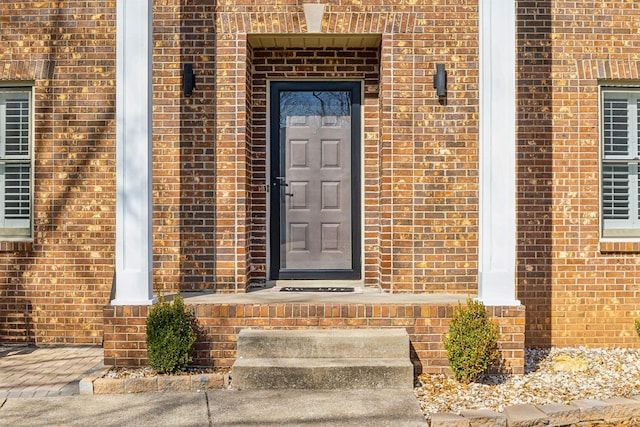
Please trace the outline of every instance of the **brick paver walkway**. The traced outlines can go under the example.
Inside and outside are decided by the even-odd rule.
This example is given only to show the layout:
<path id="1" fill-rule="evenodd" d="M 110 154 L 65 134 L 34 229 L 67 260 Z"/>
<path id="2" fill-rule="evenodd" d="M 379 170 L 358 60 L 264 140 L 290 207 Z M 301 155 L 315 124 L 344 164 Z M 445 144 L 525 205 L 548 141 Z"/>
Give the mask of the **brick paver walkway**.
<path id="1" fill-rule="evenodd" d="M 45 348 L 31 347 L 14 347 L 0 346 L 0 398 L 33 397 L 64 396 L 79 394 L 79 380 L 89 373 L 103 365 L 103 349 L 99 347 L 49 347 Z"/>

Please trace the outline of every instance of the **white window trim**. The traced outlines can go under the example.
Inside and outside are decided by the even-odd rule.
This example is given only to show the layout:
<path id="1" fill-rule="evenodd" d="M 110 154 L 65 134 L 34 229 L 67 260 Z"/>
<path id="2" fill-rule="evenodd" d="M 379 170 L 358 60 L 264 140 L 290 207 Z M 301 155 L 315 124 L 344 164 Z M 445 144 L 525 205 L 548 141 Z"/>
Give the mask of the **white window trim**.
<path id="1" fill-rule="evenodd" d="M 0 88 L 0 96 L 4 97 L 5 93 L 22 93 L 26 94 L 29 101 L 28 136 L 28 156 L 22 159 L 29 163 L 29 216 L 28 220 L 17 220 L 17 224 L 24 224 L 24 226 L 8 227 L 2 227 L 0 224 L 0 241 L 33 241 L 34 199 L 34 154 L 34 92 L 32 83 L 17 82 L 15 83 L 3 84 Z M 4 165 L 4 156 L 0 156 L 2 162 Z M 22 160 L 18 157 L 13 160 Z M 4 199 L 0 201 L 4 203 Z M 4 124 L 4 117 L 2 121 Z"/>

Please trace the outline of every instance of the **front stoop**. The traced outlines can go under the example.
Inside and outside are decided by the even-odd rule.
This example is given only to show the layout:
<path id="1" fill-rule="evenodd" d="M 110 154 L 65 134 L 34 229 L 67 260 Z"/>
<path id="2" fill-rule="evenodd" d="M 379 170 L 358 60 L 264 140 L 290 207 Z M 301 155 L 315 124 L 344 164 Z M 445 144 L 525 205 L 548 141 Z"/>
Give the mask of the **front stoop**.
<path id="1" fill-rule="evenodd" d="M 410 349 L 409 336 L 405 329 L 355 329 L 347 330 L 325 329 L 290 330 L 264 330 L 244 329 L 238 336 L 237 347 L 238 357 L 232 368 L 233 378 L 232 386 L 236 389 L 354 389 L 413 388 L 413 366 L 410 360 Z"/>

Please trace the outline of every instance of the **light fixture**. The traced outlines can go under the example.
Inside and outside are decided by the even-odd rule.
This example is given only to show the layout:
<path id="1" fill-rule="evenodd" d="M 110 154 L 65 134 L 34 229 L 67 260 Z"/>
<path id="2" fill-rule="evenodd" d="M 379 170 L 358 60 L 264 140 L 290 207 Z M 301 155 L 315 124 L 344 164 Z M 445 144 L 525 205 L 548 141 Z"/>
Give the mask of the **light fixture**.
<path id="1" fill-rule="evenodd" d="M 447 80 L 447 75 L 444 64 L 436 64 L 436 74 L 433 75 L 433 86 L 436 90 L 437 95 L 441 101 L 446 98 Z"/>

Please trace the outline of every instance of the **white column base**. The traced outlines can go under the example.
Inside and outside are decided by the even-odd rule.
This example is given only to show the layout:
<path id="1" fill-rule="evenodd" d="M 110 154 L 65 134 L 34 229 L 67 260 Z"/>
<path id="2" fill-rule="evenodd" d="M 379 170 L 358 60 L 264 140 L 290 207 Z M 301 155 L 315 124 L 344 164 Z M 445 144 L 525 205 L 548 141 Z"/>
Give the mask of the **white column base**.
<path id="1" fill-rule="evenodd" d="M 492 272 L 479 274 L 479 289 L 478 298 L 485 306 L 518 306 L 522 303 L 514 297 L 514 289 L 513 280 L 515 272 L 511 271 L 494 271 Z"/>
<path id="2" fill-rule="evenodd" d="M 157 302 L 157 298 L 150 300 L 146 300 L 124 299 L 117 299 L 111 300 L 111 306 L 149 306 L 154 304 Z"/>

